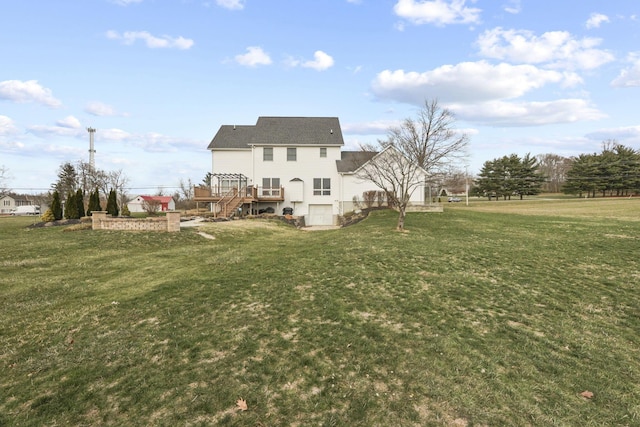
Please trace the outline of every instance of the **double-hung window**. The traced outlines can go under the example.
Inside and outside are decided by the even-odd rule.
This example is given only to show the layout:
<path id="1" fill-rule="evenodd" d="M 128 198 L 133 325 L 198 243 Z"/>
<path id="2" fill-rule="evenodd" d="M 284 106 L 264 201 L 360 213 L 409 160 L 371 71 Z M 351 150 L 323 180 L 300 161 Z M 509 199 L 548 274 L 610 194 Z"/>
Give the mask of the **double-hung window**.
<path id="1" fill-rule="evenodd" d="M 297 159 L 297 149 L 294 147 L 288 147 L 287 150 L 287 161 L 296 161 Z"/>
<path id="2" fill-rule="evenodd" d="M 276 196 L 274 197 L 280 196 L 280 178 L 262 178 L 262 196 Z"/>
<path id="3" fill-rule="evenodd" d="M 331 195 L 331 178 L 313 178 L 313 195 L 320 195 L 324 196 L 327 195 Z"/>
<path id="4" fill-rule="evenodd" d="M 320 147 L 320 158 L 326 158 L 327 156 L 327 148 L 325 147 Z"/>
<path id="5" fill-rule="evenodd" d="M 273 161 L 273 147 L 263 147 L 263 161 Z"/>

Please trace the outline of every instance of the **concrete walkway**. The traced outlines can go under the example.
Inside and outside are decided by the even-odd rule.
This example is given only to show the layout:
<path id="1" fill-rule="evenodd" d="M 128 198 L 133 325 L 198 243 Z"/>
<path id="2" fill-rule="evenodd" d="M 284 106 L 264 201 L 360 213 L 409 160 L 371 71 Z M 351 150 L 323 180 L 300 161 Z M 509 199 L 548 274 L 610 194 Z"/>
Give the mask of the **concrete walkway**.
<path id="1" fill-rule="evenodd" d="M 322 231 L 333 230 L 341 228 L 340 226 L 330 225 L 322 226 L 324 225 L 315 225 L 317 226 L 312 226 L 302 227 L 301 230 L 306 231 Z"/>
<path id="2" fill-rule="evenodd" d="M 182 221 L 180 222 L 180 226 L 181 228 L 185 227 L 195 227 L 201 225 L 205 220 L 202 218 L 194 218 L 196 219 L 186 221 Z"/>

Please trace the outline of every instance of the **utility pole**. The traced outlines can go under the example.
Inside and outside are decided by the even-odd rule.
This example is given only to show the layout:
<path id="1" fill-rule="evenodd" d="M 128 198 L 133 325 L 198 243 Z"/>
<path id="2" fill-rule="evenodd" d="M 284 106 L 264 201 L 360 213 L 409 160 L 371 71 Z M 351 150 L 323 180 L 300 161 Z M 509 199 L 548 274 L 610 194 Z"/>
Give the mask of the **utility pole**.
<path id="1" fill-rule="evenodd" d="M 92 170 L 95 170 L 95 161 L 94 154 L 95 156 L 94 141 L 94 135 L 96 131 L 96 129 L 90 127 L 86 129 L 89 133 L 90 138 L 89 159 L 89 163 Z"/>
<path id="2" fill-rule="evenodd" d="M 470 205 L 469 204 L 469 192 L 468 173 L 468 169 L 469 168 L 465 167 L 465 188 L 466 202 L 466 206 Z"/>

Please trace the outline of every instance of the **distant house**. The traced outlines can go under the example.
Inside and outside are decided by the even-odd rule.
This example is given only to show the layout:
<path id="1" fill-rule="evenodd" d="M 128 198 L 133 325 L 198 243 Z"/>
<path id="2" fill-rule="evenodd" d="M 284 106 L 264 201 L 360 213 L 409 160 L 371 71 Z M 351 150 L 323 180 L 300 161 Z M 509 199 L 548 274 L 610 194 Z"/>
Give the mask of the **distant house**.
<path id="1" fill-rule="evenodd" d="M 175 210 L 175 202 L 173 198 L 169 196 L 158 196 L 140 195 L 127 202 L 127 207 L 131 213 L 138 212 L 146 212 L 145 208 L 145 204 L 157 204 L 159 211 L 163 212 Z"/>
<path id="2" fill-rule="evenodd" d="M 35 202 L 30 199 L 26 196 L 21 196 L 14 194 L 9 194 L 0 198 L 0 214 L 9 214 L 17 208 L 23 206 L 30 206 L 35 205 Z"/>
<path id="3" fill-rule="evenodd" d="M 297 216 L 304 216 L 306 225 L 326 225 L 337 224 L 339 216 L 358 207 L 356 201 L 362 201 L 363 193 L 381 190 L 371 182 L 361 179 L 357 172 L 378 153 L 373 152 L 351 151 L 342 151 L 344 144 L 340 123 L 338 117 L 259 117 L 255 125 L 222 125 L 208 146 L 212 156 L 211 186 L 196 187 L 194 201 L 211 203 L 212 211 L 222 216 L 229 216 L 236 213 L 289 212 Z M 424 205 L 424 185 L 412 194 L 411 204 Z"/>

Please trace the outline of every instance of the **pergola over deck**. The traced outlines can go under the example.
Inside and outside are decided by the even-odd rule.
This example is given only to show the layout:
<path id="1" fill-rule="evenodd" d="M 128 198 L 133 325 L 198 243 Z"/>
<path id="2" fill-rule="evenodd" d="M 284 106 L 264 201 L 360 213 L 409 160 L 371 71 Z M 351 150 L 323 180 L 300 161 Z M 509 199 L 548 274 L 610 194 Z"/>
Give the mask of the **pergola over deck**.
<path id="1" fill-rule="evenodd" d="M 248 177 L 240 173 L 216 173 L 211 175 L 211 181 L 210 186 L 203 185 L 194 187 L 194 201 L 199 202 L 217 202 L 228 197 L 231 192 L 242 198 L 244 203 L 249 203 L 255 201 L 284 201 L 284 188 L 264 188 L 253 185 L 248 186 Z"/>

